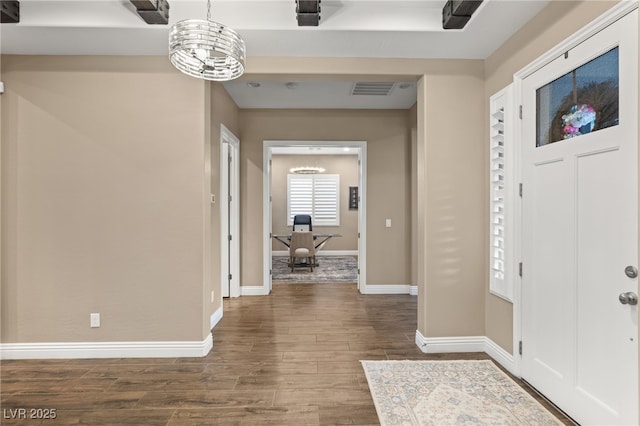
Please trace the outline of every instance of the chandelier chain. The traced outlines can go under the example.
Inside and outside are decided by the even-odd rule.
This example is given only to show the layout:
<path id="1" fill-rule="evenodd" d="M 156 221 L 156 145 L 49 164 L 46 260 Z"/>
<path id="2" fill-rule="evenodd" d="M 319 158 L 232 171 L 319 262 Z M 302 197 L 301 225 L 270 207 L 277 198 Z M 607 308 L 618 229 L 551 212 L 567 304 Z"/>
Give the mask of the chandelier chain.
<path id="1" fill-rule="evenodd" d="M 211 7 L 211 1 L 209 0 L 207 0 L 207 21 L 210 21 Z"/>

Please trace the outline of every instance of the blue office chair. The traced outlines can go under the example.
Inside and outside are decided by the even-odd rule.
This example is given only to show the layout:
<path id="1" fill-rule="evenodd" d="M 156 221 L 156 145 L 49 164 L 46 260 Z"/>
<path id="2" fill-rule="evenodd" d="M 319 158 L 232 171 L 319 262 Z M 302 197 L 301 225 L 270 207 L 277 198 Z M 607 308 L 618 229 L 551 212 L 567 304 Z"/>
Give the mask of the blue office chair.
<path id="1" fill-rule="evenodd" d="M 293 219 L 293 232 L 313 232 L 312 225 L 312 219 L 311 215 L 295 215 Z"/>

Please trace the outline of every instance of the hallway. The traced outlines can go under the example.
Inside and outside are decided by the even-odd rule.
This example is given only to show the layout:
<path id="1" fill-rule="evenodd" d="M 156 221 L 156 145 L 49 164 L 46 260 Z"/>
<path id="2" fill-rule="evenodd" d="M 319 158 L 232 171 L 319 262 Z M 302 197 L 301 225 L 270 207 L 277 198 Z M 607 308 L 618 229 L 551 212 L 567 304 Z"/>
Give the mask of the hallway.
<path id="1" fill-rule="evenodd" d="M 56 408 L 56 420 L 45 420 L 42 424 L 125 425 L 266 425 L 333 425 L 342 424 L 375 425 L 378 419 L 359 360 L 412 359 L 488 359 L 485 354 L 426 355 L 414 344 L 418 299 L 408 295 L 361 295 L 353 284 L 326 284 L 318 285 L 274 284 L 272 295 L 224 299 L 224 318 L 213 331 L 213 350 L 204 358 L 52 360 L 2 361 L 2 406 L 7 416 L 11 408 Z M 2 424 L 37 424 L 5 419 Z"/>

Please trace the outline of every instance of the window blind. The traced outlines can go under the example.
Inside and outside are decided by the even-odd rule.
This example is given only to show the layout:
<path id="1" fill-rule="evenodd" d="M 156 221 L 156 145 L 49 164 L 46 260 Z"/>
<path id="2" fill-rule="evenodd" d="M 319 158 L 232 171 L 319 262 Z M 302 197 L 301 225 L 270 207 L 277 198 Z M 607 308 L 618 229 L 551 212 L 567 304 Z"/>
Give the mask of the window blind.
<path id="1" fill-rule="evenodd" d="M 313 225 L 322 226 L 339 226 L 339 175 L 335 174 L 310 174 L 306 175 L 302 174 L 289 174 L 287 179 L 288 183 L 288 191 L 287 224 L 292 227 L 293 221 L 293 217 L 298 214 L 311 214 Z"/>
<path id="2" fill-rule="evenodd" d="M 490 236 L 490 266 L 490 289 L 491 293 L 512 302 L 515 276 L 514 271 L 515 256 L 514 252 L 513 233 L 515 213 L 515 177 L 513 131 L 514 110 L 513 105 L 512 86 L 508 87 L 490 97 L 490 133 L 489 154 L 490 192 L 489 196 L 490 210 Z"/>

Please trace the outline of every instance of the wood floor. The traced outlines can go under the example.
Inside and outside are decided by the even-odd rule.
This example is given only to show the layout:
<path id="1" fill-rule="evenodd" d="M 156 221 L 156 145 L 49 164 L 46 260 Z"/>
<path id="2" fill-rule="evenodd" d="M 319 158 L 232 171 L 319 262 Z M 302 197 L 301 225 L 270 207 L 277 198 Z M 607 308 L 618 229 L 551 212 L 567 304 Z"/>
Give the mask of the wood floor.
<path id="1" fill-rule="evenodd" d="M 213 350 L 204 358 L 49 360 L 18 360 L 2 361 L 1 381 L 2 424 L 123 425 L 378 425 L 378 419 L 359 360 L 414 359 L 486 359 L 484 354 L 425 355 L 414 344 L 417 312 L 416 297 L 407 295 L 361 295 L 351 284 L 323 284 L 317 285 L 277 284 L 270 296 L 249 296 L 224 301 L 224 317 L 213 331 Z M 56 419 L 42 421 L 11 419 L 23 407 L 30 416 L 30 409 L 55 409 Z M 562 422 L 571 423 L 556 412 Z"/>

